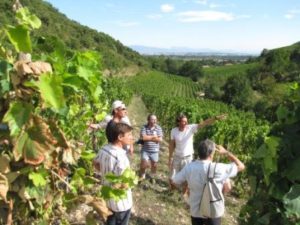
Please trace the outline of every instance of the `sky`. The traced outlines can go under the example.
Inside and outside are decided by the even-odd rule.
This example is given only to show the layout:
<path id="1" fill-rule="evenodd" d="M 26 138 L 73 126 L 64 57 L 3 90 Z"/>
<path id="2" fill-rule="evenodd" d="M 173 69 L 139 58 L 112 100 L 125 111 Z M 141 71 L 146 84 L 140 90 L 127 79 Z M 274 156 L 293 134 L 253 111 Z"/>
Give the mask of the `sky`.
<path id="1" fill-rule="evenodd" d="M 139 45 L 150 47 L 165 48 L 183 48 L 222 50 L 226 50 L 259 54 L 264 48 L 271 49 L 290 45 L 296 42 L 300 41 L 300 0 L 174 0 L 172 1 L 160 0 L 51 0 L 46 0 L 69 18 L 92 28 L 105 33 L 118 40 L 126 46 Z"/>

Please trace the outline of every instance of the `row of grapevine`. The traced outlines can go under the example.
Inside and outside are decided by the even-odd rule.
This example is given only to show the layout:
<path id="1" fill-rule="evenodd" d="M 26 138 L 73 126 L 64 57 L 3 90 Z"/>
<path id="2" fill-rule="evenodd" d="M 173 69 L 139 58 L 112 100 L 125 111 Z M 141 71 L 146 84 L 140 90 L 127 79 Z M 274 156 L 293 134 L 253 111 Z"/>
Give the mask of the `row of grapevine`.
<path id="1" fill-rule="evenodd" d="M 253 113 L 248 113 L 239 111 L 222 103 L 206 100 L 202 100 L 182 98 L 159 97 L 154 95 L 143 94 L 143 100 L 150 111 L 156 114 L 166 133 L 169 133 L 172 127 L 176 126 L 175 119 L 179 113 L 183 113 L 187 115 L 190 123 L 197 123 L 207 118 L 224 113 L 228 115 L 228 118 L 224 121 L 219 121 L 214 125 L 199 131 L 195 139 L 195 145 L 205 138 L 209 138 L 229 148 L 233 152 L 238 155 L 239 158 L 247 164 L 252 160 L 252 156 L 263 142 L 270 129 L 270 127 L 267 121 L 257 120 Z M 247 174 L 243 174 L 239 179 L 237 183 L 238 187 L 236 192 L 245 193 L 244 187 L 247 182 Z"/>
<path id="2" fill-rule="evenodd" d="M 278 120 L 263 144 L 258 149 L 249 165 L 249 174 L 252 193 L 251 197 L 248 202 L 243 208 L 241 214 L 242 224 L 266 225 L 271 224 L 294 225 L 300 225 L 300 150 L 300 92 L 299 83 L 291 86 L 289 101 L 281 105 L 276 112 Z"/>
<path id="3" fill-rule="evenodd" d="M 133 90 L 137 92 L 146 92 L 150 94 L 154 93 L 160 96 L 170 96 L 170 97 L 174 96 L 191 98 L 195 98 L 200 89 L 199 84 L 194 82 L 191 80 L 180 76 L 164 74 L 159 72 L 151 72 L 148 74 L 142 74 L 138 76 L 132 77 L 127 79 L 127 83 L 129 87 L 129 89 Z"/>
<path id="4" fill-rule="evenodd" d="M 254 113 L 239 111 L 232 107 L 220 102 L 192 97 L 183 93 L 194 90 L 198 90 L 199 86 L 187 79 L 182 77 L 178 78 L 171 75 L 166 75 L 154 73 L 149 74 L 132 78 L 128 83 L 128 87 L 133 89 L 136 93 L 141 95 L 150 112 L 154 113 L 158 116 L 160 123 L 163 127 L 167 135 L 175 125 L 175 119 L 179 113 L 183 113 L 187 115 L 190 123 L 197 123 L 207 118 L 224 113 L 229 117 L 224 121 L 219 122 L 212 126 L 202 130 L 198 133 L 195 139 L 195 146 L 201 140 L 208 138 L 212 139 L 218 143 L 227 146 L 232 151 L 236 153 L 246 164 L 250 162 L 254 153 L 263 142 L 270 129 L 270 125 L 267 121 L 259 120 L 255 117 Z M 243 174 L 239 178 L 237 191 L 240 193 L 245 193 L 244 187 L 247 180 L 247 174 Z M 179 90 L 180 94 L 172 92 L 173 89 Z M 170 86 L 172 81 L 173 88 Z"/>

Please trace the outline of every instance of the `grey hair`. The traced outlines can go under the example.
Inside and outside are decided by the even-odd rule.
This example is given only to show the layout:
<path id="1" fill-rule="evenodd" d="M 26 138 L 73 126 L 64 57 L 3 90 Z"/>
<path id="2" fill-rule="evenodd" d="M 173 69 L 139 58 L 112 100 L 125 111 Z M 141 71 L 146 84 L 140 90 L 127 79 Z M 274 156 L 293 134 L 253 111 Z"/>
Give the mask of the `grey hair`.
<path id="1" fill-rule="evenodd" d="M 205 140 L 200 142 L 198 149 L 198 154 L 200 159 L 207 159 L 214 151 L 216 147 L 216 144 L 212 141 L 208 139 Z"/>

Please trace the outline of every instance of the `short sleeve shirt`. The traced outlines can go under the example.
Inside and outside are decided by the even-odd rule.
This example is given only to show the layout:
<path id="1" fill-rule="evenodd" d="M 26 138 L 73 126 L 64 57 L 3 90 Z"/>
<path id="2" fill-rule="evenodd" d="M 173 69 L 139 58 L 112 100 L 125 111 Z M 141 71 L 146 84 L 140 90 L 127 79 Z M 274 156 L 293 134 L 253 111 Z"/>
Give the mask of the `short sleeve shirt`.
<path id="1" fill-rule="evenodd" d="M 200 212 L 200 200 L 202 196 L 202 191 L 207 178 L 207 174 L 210 162 L 212 161 L 204 160 L 197 160 L 190 163 L 185 166 L 180 172 L 175 175 L 172 179 L 175 184 L 180 184 L 186 181 L 188 185 L 190 192 L 189 200 L 190 208 L 190 212 L 192 217 L 200 217 L 199 210 Z M 222 163 L 217 163 L 215 171 L 215 180 L 217 184 L 219 189 L 222 190 L 224 182 L 229 178 L 236 176 L 237 172 L 238 172 L 237 167 L 235 163 L 226 164 Z"/>
<path id="2" fill-rule="evenodd" d="M 121 175 L 124 171 L 125 169 L 130 168 L 130 164 L 125 150 L 121 148 L 113 146 L 114 145 L 108 144 L 107 144 L 100 150 L 95 160 L 99 163 L 101 176 L 104 177 L 107 173 L 111 172 L 116 175 Z M 116 202 L 116 201 L 112 199 L 107 201 L 107 206 L 115 212 L 117 212 L 126 211 L 132 207 L 132 196 L 131 189 L 128 189 L 126 198 L 122 199 L 121 200 Z M 109 182 L 105 181 L 105 179 L 103 179 L 103 185 L 110 185 Z"/>
<path id="3" fill-rule="evenodd" d="M 180 131 L 178 127 L 173 128 L 171 131 L 171 140 L 174 140 L 175 142 L 175 150 L 174 155 L 180 157 L 184 157 L 189 155 L 193 155 L 194 151 L 193 146 L 193 138 L 194 134 L 198 131 L 198 124 L 191 124 L 187 125 L 184 131 Z"/>
<path id="4" fill-rule="evenodd" d="M 163 133 L 162 129 L 159 125 L 155 125 L 155 126 L 151 128 L 147 125 L 144 125 L 141 130 L 140 135 L 141 133 L 141 136 L 147 135 L 148 136 L 154 136 L 163 137 Z M 144 143 L 142 147 L 142 151 L 151 152 L 158 152 L 159 150 L 159 143 L 151 141 L 144 141 Z"/>

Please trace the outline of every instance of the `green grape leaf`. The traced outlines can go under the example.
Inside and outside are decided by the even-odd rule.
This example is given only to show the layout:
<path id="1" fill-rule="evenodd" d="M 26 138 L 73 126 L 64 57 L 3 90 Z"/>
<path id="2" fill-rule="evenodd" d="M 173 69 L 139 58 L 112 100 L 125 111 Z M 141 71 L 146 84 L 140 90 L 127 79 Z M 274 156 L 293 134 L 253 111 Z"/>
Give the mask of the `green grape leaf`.
<path id="1" fill-rule="evenodd" d="M 89 78 L 93 77 L 94 73 L 94 71 L 89 69 L 89 68 L 82 66 L 78 66 L 77 69 L 77 75 L 82 78 L 89 83 L 91 83 L 91 79 Z"/>
<path id="2" fill-rule="evenodd" d="M 14 46 L 17 52 L 21 52 L 30 53 L 32 52 L 32 48 L 31 43 L 29 31 L 27 27 L 22 25 L 19 25 L 15 27 L 13 26 L 7 26 L 6 33 L 10 41 Z"/>
<path id="3" fill-rule="evenodd" d="M 5 61 L 0 61 L 0 96 L 3 96 L 3 94 L 9 91 L 11 87 L 10 85 L 10 81 L 9 72 L 13 69 L 12 65 Z"/>
<path id="4" fill-rule="evenodd" d="M 65 107 L 65 100 L 62 87 L 62 79 L 58 76 L 53 75 L 49 74 L 43 74 L 39 77 L 39 81 L 36 82 L 36 86 L 40 89 L 41 96 L 44 101 L 46 106 L 51 107 L 53 107 L 55 110 L 59 110 Z"/>
<path id="5" fill-rule="evenodd" d="M 127 194 L 127 192 L 126 190 L 118 189 L 114 189 L 108 186 L 102 186 L 101 189 L 101 197 L 103 197 L 103 199 L 107 200 L 112 199 L 116 201 L 118 201 L 122 199 L 126 198 Z"/>
<path id="6" fill-rule="evenodd" d="M 129 168 L 128 168 L 123 171 L 122 175 L 118 176 L 112 173 L 107 173 L 105 176 L 105 180 L 106 180 L 113 184 L 123 184 L 128 188 L 130 188 L 134 186 L 138 183 L 138 178 L 133 170 Z"/>
<path id="7" fill-rule="evenodd" d="M 35 15 L 30 13 L 29 9 L 27 7 L 23 7 L 19 9 L 16 14 L 16 17 L 19 22 L 19 23 L 30 26 L 31 28 L 36 29 L 40 28 L 40 27 L 42 24 L 40 19 Z"/>
<path id="8" fill-rule="evenodd" d="M 4 117 L 3 121 L 8 123 L 10 129 L 10 133 L 13 137 L 17 136 L 20 132 L 25 123 L 29 120 L 30 115 L 33 109 L 32 105 L 28 104 L 24 102 L 12 102 L 10 105 L 9 109 L 6 113 Z"/>
<path id="9" fill-rule="evenodd" d="M 86 150 L 81 153 L 81 158 L 85 160 L 90 160 L 94 159 L 96 155 L 94 151 L 92 150 Z"/>
<path id="10" fill-rule="evenodd" d="M 286 170 L 285 169 L 284 174 L 290 181 L 294 181 L 293 182 L 298 180 L 299 182 L 300 180 L 300 172 L 299 174 L 300 168 L 300 157 L 296 158 L 298 159 L 295 159 L 288 164 Z"/>
<path id="11" fill-rule="evenodd" d="M 33 181 L 34 186 L 38 187 L 40 186 L 42 187 L 46 185 L 47 183 L 47 177 L 48 173 L 44 170 L 40 170 L 37 172 L 31 172 L 28 177 L 29 177 L 29 179 Z"/>
<path id="12" fill-rule="evenodd" d="M 298 218 L 300 218 L 300 184 L 294 184 L 291 188 L 289 192 L 284 196 L 283 200 L 285 209 L 286 209 L 288 216 L 292 216 L 291 217 L 295 216 Z"/>
<path id="13" fill-rule="evenodd" d="M 287 118 L 289 111 L 285 106 L 281 105 L 280 105 L 276 111 L 277 119 L 280 121 L 282 121 Z"/>

